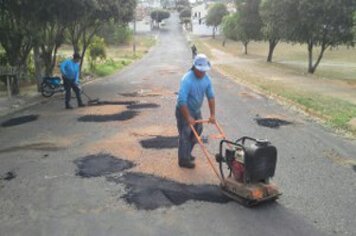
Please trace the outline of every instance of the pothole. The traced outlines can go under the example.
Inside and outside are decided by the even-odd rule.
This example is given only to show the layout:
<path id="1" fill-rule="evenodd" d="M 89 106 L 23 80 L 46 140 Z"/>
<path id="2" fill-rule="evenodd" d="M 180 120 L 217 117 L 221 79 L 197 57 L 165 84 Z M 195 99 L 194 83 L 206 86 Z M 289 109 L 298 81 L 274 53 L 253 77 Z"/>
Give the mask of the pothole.
<path id="1" fill-rule="evenodd" d="M 112 182 L 125 185 L 126 189 L 126 193 L 121 198 L 125 200 L 128 204 L 134 204 L 138 209 L 149 210 L 153 210 L 162 207 L 168 207 L 176 205 L 180 205 L 190 200 L 218 203 L 226 203 L 232 200 L 222 194 L 218 186 L 209 184 L 191 185 L 180 183 L 160 177 L 149 174 L 129 172 L 124 172 L 127 170 L 135 166 L 132 162 L 117 158 L 108 154 L 97 154 L 80 158 L 74 161 L 77 166 L 76 175 L 84 178 L 99 177 L 106 177 L 106 180 Z M 116 173 L 122 173 L 119 175 L 112 175 Z"/>
<path id="2" fill-rule="evenodd" d="M 291 122 L 277 118 L 255 118 L 256 121 L 258 125 L 270 128 L 279 128 L 280 126 L 289 125 L 293 123 Z"/>
<path id="3" fill-rule="evenodd" d="M 108 154 L 98 154 L 96 155 L 91 155 L 77 159 L 73 162 L 77 165 L 77 170 L 76 175 L 86 178 L 95 177 L 106 176 L 115 173 L 123 171 L 123 170 L 132 168 L 134 165 L 132 162 L 120 159 L 115 157 Z"/>
<path id="4" fill-rule="evenodd" d="M 6 121 L 1 124 L 2 127 L 7 127 L 20 125 L 25 123 L 32 122 L 38 119 L 39 116 L 37 115 L 28 115 L 26 116 L 22 116 L 10 119 Z"/>
<path id="5" fill-rule="evenodd" d="M 8 172 L 2 177 L 0 179 L 7 181 L 10 181 L 16 178 L 17 175 L 16 174 L 14 171 L 10 171 Z"/>
<path id="6" fill-rule="evenodd" d="M 140 113 L 136 111 L 125 111 L 116 114 L 104 115 L 88 115 L 78 118 L 78 121 L 83 122 L 105 122 L 118 121 L 122 121 L 129 120 L 135 117 Z"/>
<path id="7" fill-rule="evenodd" d="M 178 136 L 171 137 L 169 136 L 157 136 L 154 138 L 143 140 L 141 140 L 140 143 L 143 148 L 150 149 L 169 149 L 178 148 Z"/>
<path id="8" fill-rule="evenodd" d="M 176 205 L 181 205 L 190 200 L 218 203 L 226 203 L 231 200 L 222 194 L 218 186 L 214 185 L 188 185 L 176 182 L 151 175 L 139 173 L 133 173 L 129 172 L 120 177 L 107 177 L 107 180 L 112 182 L 125 184 L 128 192 L 122 197 L 127 203 L 135 205 L 138 209 L 147 210 L 153 210 L 162 207 L 168 207 Z"/>
<path id="9" fill-rule="evenodd" d="M 153 103 L 141 103 L 139 104 L 135 104 L 127 106 L 128 109 L 141 109 L 156 108 L 160 107 L 160 105 Z"/>

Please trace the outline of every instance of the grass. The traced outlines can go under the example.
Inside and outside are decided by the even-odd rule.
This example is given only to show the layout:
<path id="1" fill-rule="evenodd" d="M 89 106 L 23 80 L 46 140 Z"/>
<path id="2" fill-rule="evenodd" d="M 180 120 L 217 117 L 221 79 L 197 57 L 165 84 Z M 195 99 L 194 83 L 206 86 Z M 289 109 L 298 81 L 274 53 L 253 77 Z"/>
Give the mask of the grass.
<path id="1" fill-rule="evenodd" d="M 267 63 L 265 62 L 268 51 L 268 44 L 264 42 L 253 42 L 249 44 L 249 55 L 243 55 L 242 50 L 241 43 L 237 42 L 228 41 L 224 48 L 222 45 L 222 40 L 204 39 L 195 38 L 193 40 L 200 52 L 204 53 L 213 58 L 214 56 L 211 49 L 215 48 L 238 57 L 249 60 L 251 58 L 252 65 L 258 67 L 268 67 L 283 73 L 285 76 L 292 75 L 297 75 L 314 78 L 346 81 L 351 85 L 356 85 L 356 49 L 344 47 L 326 51 L 320 65 L 317 70 L 314 76 L 307 73 L 307 50 L 306 45 L 293 45 L 285 43 L 280 43 L 277 47 L 274 54 L 274 63 Z M 279 97 L 283 100 L 293 104 L 305 111 L 323 120 L 327 126 L 349 132 L 350 128 L 349 121 L 356 117 L 356 105 L 347 101 L 330 97 L 299 89 L 281 81 L 271 81 L 257 76 L 252 70 L 232 65 L 217 65 L 217 67 L 237 80 L 264 92 L 264 93 Z M 356 136 L 356 130 L 350 131 Z"/>
<path id="2" fill-rule="evenodd" d="M 90 72 L 89 64 L 87 59 L 84 60 L 83 71 L 86 73 L 94 73 L 96 76 L 101 77 L 110 75 L 120 70 L 134 61 L 139 59 L 143 57 L 156 42 L 153 36 L 136 36 L 136 53 L 133 52 L 133 42 L 130 42 L 124 45 L 109 45 L 107 48 L 107 60 L 103 63 L 97 64 L 94 71 Z M 72 48 L 69 46 L 64 46 L 59 50 L 59 54 L 65 57 L 70 57 L 72 53 Z M 58 68 L 55 72 L 55 74 L 59 74 Z"/>
<path id="3" fill-rule="evenodd" d="M 116 61 L 112 60 L 107 60 L 105 63 L 96 65 L 96 67 L 94 70 L 94 72 L 97 76 L 102 77 L 110 75 L 121 69 L 127 65 L 128 65 L 133 61 L 125 60 Z"/>
<path id="4" fill-rule="evenodd" d="M 314 75 L 323 79 L 340 80 L 347 81 L 351 84 L 356 84 L 356 48 L 340 46 L 337 48 L 329 49 L 325 51 L 324 55 Z M 291 44 L 283 42 L 280 42 L 275 49 L 273 57 L 273 63 L 269 65 L 279 68 L 293 71 L 294 73 L 301 74 L 306 74 L 307 72 L 308 57 L 307 46 L 298 44 Z M 210 46 L 231 54 L 242 57 L 246 59 L 253 59 L 265 64 L 268 52 L 268 42 L 250 42 L 248 46 L 248 55 L 242 55 L 242 46 L 241 42 L 227 41 L 224 48 L 222 45 L 222 39 L 218 39 L 215 40 L 211 39 L 203 40 Z M 319 51 L 317 48 L 314 52 L 314 59 L 318 55 Z M 200 41 L 200 45 L 203 43 L 199 39 L 196 41 Z M 206 46 L 201 49 L 206 50 Z"/>
<path id="5" fill-rule="evenodd" d="M 348 123 L 352 118 L 356 117 L 356 105 L 342 100 L 305 91 L 300 90 L 296 88 L 292 88 L 284 84 L 282 84 L 276 81 L 267 81 L 257 77 L 250 73 L 232 66 L 225 65 L 220 66 L 220 68 L 231 75 L 236 79 L 244 83 L 251 84 L 266 93 L 281 97 L 303 109 L 305 111 L 324 120 L 329 127 L 349 131 L 349 127 Z M 352 133 L 356 134 L 356 132 Z"/>

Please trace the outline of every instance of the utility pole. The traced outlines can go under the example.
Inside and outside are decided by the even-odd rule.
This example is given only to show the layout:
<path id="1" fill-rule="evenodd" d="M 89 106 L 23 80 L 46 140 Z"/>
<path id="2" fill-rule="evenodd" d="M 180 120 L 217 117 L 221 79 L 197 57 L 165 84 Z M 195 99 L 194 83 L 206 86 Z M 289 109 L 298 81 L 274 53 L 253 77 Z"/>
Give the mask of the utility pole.
<path id="1" fill-rule="evenodd" d="M 134 22 L 133 37 L 133 52 L 135 56 L 136 54 L 136 12 L 137 12 L 135 7 L 134 14 L 134 20 L 133 24 Z"/>

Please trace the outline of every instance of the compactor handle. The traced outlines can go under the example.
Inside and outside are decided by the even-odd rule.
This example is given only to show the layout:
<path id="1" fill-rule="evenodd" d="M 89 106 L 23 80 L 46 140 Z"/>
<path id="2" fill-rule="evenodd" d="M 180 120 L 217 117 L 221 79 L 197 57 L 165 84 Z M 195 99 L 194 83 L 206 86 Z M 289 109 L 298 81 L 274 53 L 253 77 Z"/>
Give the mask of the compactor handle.
<path id="1" fill-rule="evenodd" d="M 218 134 L 213 134 L 209 135 L 211 138 L 216 139 L 225 139 L 226 137 L 224 132 L 221 127 L 217 121 L 214 122 L 216 123 L 212 123 L 208 120 L 197 120 L 196 119 L 195 124 L 213 124 L 216 128 L 218 132 Z M 191 125 L 191 127 L 194 133 L 194 130 L 195 132 L 194 126 Z"/>

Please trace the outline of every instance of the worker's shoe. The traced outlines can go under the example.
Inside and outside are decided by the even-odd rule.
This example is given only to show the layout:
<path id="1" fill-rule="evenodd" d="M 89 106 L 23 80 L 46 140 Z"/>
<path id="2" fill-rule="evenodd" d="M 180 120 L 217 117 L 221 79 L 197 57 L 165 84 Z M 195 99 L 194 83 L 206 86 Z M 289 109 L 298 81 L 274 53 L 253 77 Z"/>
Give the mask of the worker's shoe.
<path id="1" fill-rule="evenodd" d="M 83 107 L 87 106 L 83 103 L 81 103 L 77 105 L 79 106 L 77 107 Z"/>
<path id="2" fill-rule="evenodd" d="M 186 168 L 191 169 L 195 168 L 195 163 L 191 161 L 179 161 L 179 166 L 182 168 Z"/>
<path id="3" fill-rule="evenodd" d="M 73 108 L 70 104 L 66 104 L 65 107 L 67 109 L 73 109 Z"/>

